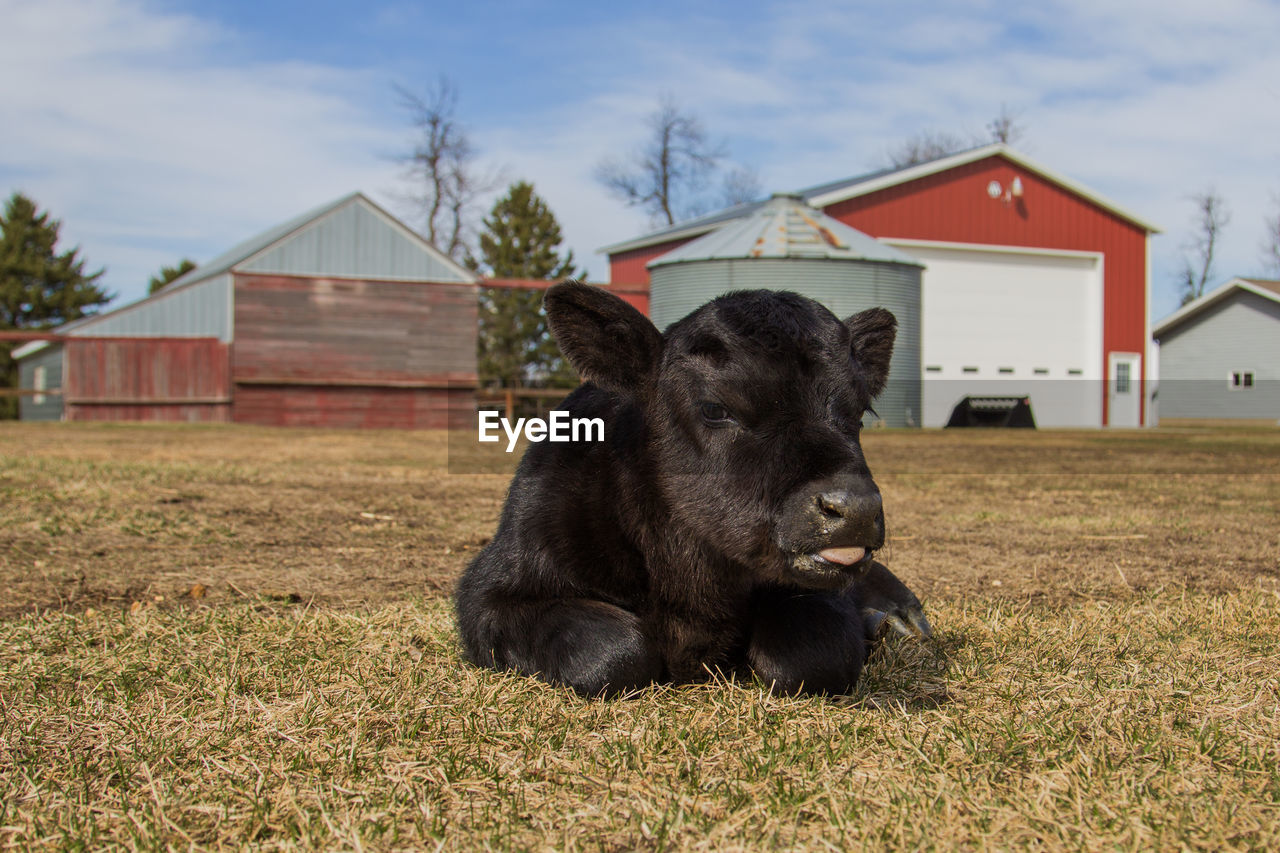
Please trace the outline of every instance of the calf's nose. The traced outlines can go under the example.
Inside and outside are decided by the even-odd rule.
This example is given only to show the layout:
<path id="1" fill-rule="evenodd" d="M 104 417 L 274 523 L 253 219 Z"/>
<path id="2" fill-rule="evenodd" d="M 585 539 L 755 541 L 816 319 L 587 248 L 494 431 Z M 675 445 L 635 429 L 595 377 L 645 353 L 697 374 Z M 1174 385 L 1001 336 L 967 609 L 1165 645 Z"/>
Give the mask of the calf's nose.
<path id="1" fill-rule="evenodd" d="M 864 493 L 855 493 L 849 490 L 833 490 L 820 493 L 817 497 L 817 504 L 823 515 L 831 519 L 857 519 L 874 518 L 878 516 L 882 508 L 880 495 L 876 492 Z"/>

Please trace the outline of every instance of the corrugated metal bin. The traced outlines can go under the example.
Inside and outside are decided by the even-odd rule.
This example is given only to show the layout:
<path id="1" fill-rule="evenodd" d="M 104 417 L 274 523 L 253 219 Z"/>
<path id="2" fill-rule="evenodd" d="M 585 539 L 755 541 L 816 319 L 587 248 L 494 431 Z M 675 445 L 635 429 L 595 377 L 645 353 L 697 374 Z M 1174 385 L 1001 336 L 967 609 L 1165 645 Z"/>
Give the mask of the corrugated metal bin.
<path id="1" fill-rule="evenodd" d="M 661 330 L 715 297 L 734 290 L 751 289 L 789 290 L 813 298 L 843 318 L 873 306 L 890 310 L 898 319 L 898 331 L 887 387 L 874 406 L 885 426 L 919 426 L 921 409 L 921 277 L 923 263 L 807 206 L 798 195 L 778 194 L 752 214 L 651 261 L 650 316 Z"/>

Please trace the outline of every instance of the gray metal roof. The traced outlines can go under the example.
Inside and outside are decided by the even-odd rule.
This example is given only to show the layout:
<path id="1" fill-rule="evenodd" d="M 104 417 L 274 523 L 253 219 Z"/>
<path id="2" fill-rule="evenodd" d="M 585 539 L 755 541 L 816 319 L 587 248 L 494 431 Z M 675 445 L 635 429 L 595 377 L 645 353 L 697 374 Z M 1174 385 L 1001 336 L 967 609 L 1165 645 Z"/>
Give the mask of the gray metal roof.
<path id="1" fill-rule="evenodd" d="M 1152 337 L 1158 340 L 1177 327 L 1196 318 L 1207 309 L 1238 291 L 1248 292 L 1272 301 L 1280 302 L 1280 280 L 1237 277 L 1226 282 L 1213 290 L 1182 306 L 1155 325 L 1152 330 Z"/>
<path id="2" fill-rule="evenodd" d="M 240 263 L 250 258 L 313 221 L 318 219 L 354 200 L 361 197 L 361 193 L 355 192 L 307 211 L 287 221 L 243 241 L 170 283 L 165 289 L 179 288 L 227 272 Z"/>
<path id="3" fill-rule="evenodd" d="M 720 211 L 689 219 L 646 234 L 634 239 L 600 248 L 598 252 L 612 254 L 674 240 L 696 236 L 705 233 L 726 222 L 734 220 L 758 210 L 766 201 L 762 200 L 741 203 Z"/>
<path id="4" fill-rule="evenodd" d="M 647 267 L 692 261 L 723 259 L 771 258 L 796 258 L 868 261 L 923 266 L 921 262 L 904 252 L 889 246 L 807 205 L 799 194 L 777 194 L 767 201 L 759 203 L 754 210 L 721 227 L 650 262 Z"/>
<path id="5" fill-rule="evenodd" d="M 419 244 L 419 248 L 436 257 L 437 262 L 453 273 L 462 281 L 475 281 L 475 276 L 440 253 L 425 240 L 360 192 L 354 192 L 333 201 L 310 210 L 242 242 L 166 286 L 165 291 L 185 286 L 232 270 L 253 259 L 297 232 L 349 205 L 362 203 L 380 214 Z"/>

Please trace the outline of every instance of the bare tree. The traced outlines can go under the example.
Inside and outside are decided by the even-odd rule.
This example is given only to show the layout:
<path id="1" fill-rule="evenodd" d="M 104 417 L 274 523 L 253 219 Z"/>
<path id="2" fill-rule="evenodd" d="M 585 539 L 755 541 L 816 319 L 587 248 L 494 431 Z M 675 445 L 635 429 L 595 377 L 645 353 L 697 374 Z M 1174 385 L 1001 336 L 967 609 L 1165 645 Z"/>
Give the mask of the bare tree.
<path id="1" fill-rule="evenodd" d="M 986 128 L 992 141 L 1014 146 L 1025 137 L 1026 129 L 1018 120 L 1018 114 L 1010 110 L 1007 105 L 1002 103 L 999 114 L 987 124 Z"/>
<path id="2" fill-rule="evenodd" d="M 462 260 L 467 253 L 467 244 L 471 229 L 472 207 L 480 196 L 497 186 L 496 178 L 478 176 L 474 163 L 475 152 L 464 130 L 456 119 L 457 89 L 449 78 L 442 75 L 424 97 L 397 85 L 395 89 L 403 106 L 409 113 L 417 136 L 411 153 L 403 158 L 407 178 L 412 184 L 411 200 L 421 211 L 422 230 L 427 240 L 440 251 L 456 260 Z"/>
<path id="3" fill-rule="evenodd" d="M 762 184 L 758 172 L 752 167 L 742 166 L 733 168 L 725 174 L 722 184 L 721 201 L 725 207 L 758 200 L 763 194 Z"/>
<path id="4" fill-rule="evenodd" d="M 647 118 L 651 134 L 646 144 L 625 161 L 605 160 L 596 168 L 596 179 L 612 193 L 630 205 L 645 209 L 656 222 L 671 224 L 696 210 L 698 203 L 719 163 L 726 155 L 723 147 L 710 143 L 699 118 L 681 110 L 671 95 L 663 95 L 657 110 Z"/>
<path id="5" fill-rule="evenodd" d="M 1018 121 L 1018 115 L 1002 103 L 999 114 L 986 125 L 987 135 L 975 134 L 961 134 L 937 130 L 924 130 L 913 135 L 889 150 L 888 157 L 891 168 L 902 168 L 940 158 L 966 149 L 997 142 L 1013 145 L 1025 138 L 1027 128 Z"/>
<path id="6" fill-rule="evenodd" d="M 1272 201 L 1276 212 L 1271 216 L 1264 218 L 1266 232 L 1262 247 L 1262 263 L 1267 274 L 1280 278 L 1280 194 L 1273 194 Z"/>
<path id="7" fill-rule="evenodd" d="M 926 130 L 915 134 L 905 140 L 889 151 L 888 157 L 892 168 L 902 168 L 936 159 L 956 152 L 971 146 L 971 142 L 958 135 L 945 131 Z"/>
<path id="8" fill-rule="evenodd" d="M 1212 187 L 1189 198 L 1195 204 L 1195 213 L 1193 217 L 1193 231 L 1183 247 L 1190 257 L 1184 255 L 1183 266 L 1179 279 L 1183 306 L 1203 295 L 1207 283 L 1213 275 L 1213 265 L 1217 244 L 1222 230 L 1231 220 L 1224 200 Z"/>

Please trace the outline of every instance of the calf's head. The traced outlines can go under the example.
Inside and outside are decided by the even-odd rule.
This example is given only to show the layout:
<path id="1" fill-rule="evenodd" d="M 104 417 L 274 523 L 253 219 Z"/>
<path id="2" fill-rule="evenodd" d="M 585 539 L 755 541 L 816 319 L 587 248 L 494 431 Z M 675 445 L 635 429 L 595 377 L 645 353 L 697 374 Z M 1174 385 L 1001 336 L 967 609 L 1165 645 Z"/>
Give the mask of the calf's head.
<path id="1" fill-rule="evenodd" d="M 859 440 L 863 415 L 886 382 L 896 327 L 892 313 L 874 308 L 841 321 L 818 303 L 791 292 L 737 291 L 712 301 L 660 334 L 642 313 L 599 288 L 568 282 L 549 289 L 545 303 L 552 332 L 583 380 L 630 398 L 643 410 L 653 482 L 669 512 L 670 535 L 684 537 L 724 558 L 751 582 L 780 582 L 816 588 L 841 587 L 863 570 L 885 539 L 880 494 L 865 462 Z"/>

